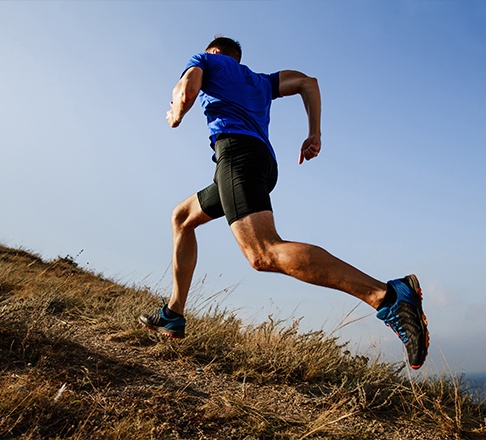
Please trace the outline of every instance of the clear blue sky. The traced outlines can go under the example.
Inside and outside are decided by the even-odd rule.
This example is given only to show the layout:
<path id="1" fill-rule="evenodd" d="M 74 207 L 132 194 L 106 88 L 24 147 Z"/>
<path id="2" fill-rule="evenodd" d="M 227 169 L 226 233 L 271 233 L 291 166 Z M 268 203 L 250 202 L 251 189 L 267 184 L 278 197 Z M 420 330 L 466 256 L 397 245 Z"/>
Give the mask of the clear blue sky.
<path id="1" fill-rule="evenodd" d="M 259 73 L 295 68 L 319 79 L 323 100 L 323 150 L 318 159 L 297 166 L 298 149 L 306 134 L 306 116 L 299 97 L 280 99 L 273 104 L 270 134 L 279 159 L 280 181 L 272 195 L 278 231 L 285 238 L 317 244 L 382 281 L 414 272 L 421 280 L 431 332 L 430 358 L 424 369 L 429 372 L 486 370 L 486 299 L 485 295 L 486 219 L 486 3 L 482 1 L 352 1 L 140 1 L 0 1 L 0 242 L 10 246 L 22 246 L 47 258 L 71 255 L 83 266 L 125 282 L 153 286 L 162 292 L 170 288 L 171 237 L 170 214 L 175 204 L 209 183 L 214 173 L 203 114 L 197 104 L 177 130 L 170 129 L 164 120 L 171 92 L 189 56 L 203 49 L 216 33 L 239 39 L 243 47 L 243 62 Z M 302 330 L 322 328 L 350 341 L 351 348 L 392 361 L 404 359 L 399 339 L 374 317 L 371 309 L 352 298 L 342 293 L 303 284 L 285 276 L 253 272 L 240 253 L 223 219 L 198 230 L 200 255 L 196 276 L 198 301 L 228 287 L 239 285 L 222 303 L 257 323 L 271 313 L 281 318 L 302 317 Z M 339 330 L 340 323 L 363 317 Z"/>

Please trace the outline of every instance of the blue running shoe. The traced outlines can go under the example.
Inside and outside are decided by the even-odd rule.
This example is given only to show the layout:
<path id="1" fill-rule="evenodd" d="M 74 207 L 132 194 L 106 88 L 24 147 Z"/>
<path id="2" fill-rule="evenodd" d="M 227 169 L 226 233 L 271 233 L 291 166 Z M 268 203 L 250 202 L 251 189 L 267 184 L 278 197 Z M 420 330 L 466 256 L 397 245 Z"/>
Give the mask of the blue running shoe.
<path id="1" fill-rule="evenodd" d="M 184 317 L 179 317 L 171 319 L 167 317 L 165 310 L 168 305 L 164 305 L 160 310 L 152 314 L 142 314 L 139 319 L 142 324 L 143 325 L 151 330 L 159 332 L 166 336 L 174 338 L 185 338 L 185 329 L 186 321 Z"/>
<path id="2" fill-rule="evenodd" d="M 410 275 L 400 279 L 392 280 L 387 283 L 387 295 L 377 311 L 377 317 L 381 320 L 395 332 L 405 345 L 406 347 L 411 368 L 415 369 L 419 369 L 425 361 L 427 355 L 429 343 L 429 336 L 426 317 L 422 309 L 422 293 L 418 279 L 415 275 Z"/>

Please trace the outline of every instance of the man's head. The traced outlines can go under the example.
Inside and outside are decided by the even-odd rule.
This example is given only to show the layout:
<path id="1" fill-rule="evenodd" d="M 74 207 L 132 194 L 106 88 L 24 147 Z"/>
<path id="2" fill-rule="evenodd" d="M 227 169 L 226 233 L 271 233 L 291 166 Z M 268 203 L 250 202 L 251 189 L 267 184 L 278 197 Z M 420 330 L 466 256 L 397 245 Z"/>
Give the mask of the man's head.
<path id="1" fill-rule="evenodd" d="M 207 47 L 206 50 L 207 52 L 211 52 L 211 49 L 217 49 L 220 54 L 231 56 L 239 62 L 241 61 L 242 53 L 241 45 L 236 41 L 232 39 L 225 37 L 220 36 L 215 38 Z"/>

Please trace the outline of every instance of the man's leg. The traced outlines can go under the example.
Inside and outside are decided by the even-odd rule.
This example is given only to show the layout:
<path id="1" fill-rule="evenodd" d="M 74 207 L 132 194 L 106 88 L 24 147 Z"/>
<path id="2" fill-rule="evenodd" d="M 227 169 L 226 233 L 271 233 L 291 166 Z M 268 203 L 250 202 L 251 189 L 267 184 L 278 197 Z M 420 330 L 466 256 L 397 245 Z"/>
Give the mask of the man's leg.
<path id="1" fill-rule="evenodd" d="M 386 284 L 374 279 L 330 254 L 322 248 L 309 244 L 284 241 L 279 237 L 275 229 L 272 211 L 262 211 L 244 217 L 232 223 L 231 228 L 243 252 L 254 268 L 258 270 L 280 272 L 309 283 L 336 289 L 346 292 L 362 300 L 378 310 L 377 317 L 382 320 L 395 332 L 405 345 L 411 367 L 416 370 L 421 367 L 426 359 L 429 343 L 429 336 L 426 317 L 422 309 L 422 292 L 417 277 L 413 275 L 390 281 Z"/>
<path id="2" fill-rule="evenodd" d="M 195 233 L 196 228 L 212 219 L 202 211 L 197 194 L 195 194 L 181 203 L 174 209 L 172 217 L 173 241 L 173 289 L 169 303 L 153 314 L 142 314 L 139 319 L 142 324 L 152 330 L 157 331 L 167 336 L 177 338 L 184 338 L 186 321 L 183 314 L 197 259 L 197 245 Z"/>
<path id="3" fill-rule="evenodd" d="M 186 302 L 197 260 L 197 244 L 195 230 L 197 227 L 213 219 L 202 211 L 196 193 L 175 207 L 172 217 L 173 245 L 173 258 L 172 262 L 173 270 L 173 285 L 172 294 L 168 305 L 169 309 L 181 315 L 183 315 Z"/>
<path id="4" fill-rule="evenodd" d="M 282 240 L 276 231 L 272 211 L 263 211 L 248 215 L 232 223 L 231 229 L 242 251 L 253 267 L 258 270 L 283 273 L 309 283 L 339 290 L 352 295 L 364 301 L 374 308 L 378 308 L 386 293 L 386 284 L 371 277 L 332 255 L 320 247 L 308 244 Z"/>

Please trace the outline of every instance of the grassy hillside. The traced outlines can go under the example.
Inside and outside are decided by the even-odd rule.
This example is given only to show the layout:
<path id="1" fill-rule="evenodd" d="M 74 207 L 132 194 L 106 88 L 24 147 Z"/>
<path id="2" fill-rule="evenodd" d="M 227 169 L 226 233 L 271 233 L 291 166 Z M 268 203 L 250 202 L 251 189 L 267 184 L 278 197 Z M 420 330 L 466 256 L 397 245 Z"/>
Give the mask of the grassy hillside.
<path id="1" fill-rule="evenodd" d="M 300 333 L 297 323 L 281 323 L 270 320 L 255 328 L 248 328 L 229 311 L 210 309 L 188 314 L 188 336 L 183 341 L 167 339 L 143 328 L 137 322 L 138 314 L 159 308 L 160 298 L 146 289 L 120 285 L 99 275 L 80 269 L 71 257 L 47 261 L 26 251 L 0 247 L 0 439 L 35 439 L 318 439 L 433 439 L 486 438 L 486 405 L 474 403 L 460 387 L 460 380 L 453 377 L 412 383 L 403 367 L 351 356 L 341 342 L 322 333 Z"/>

